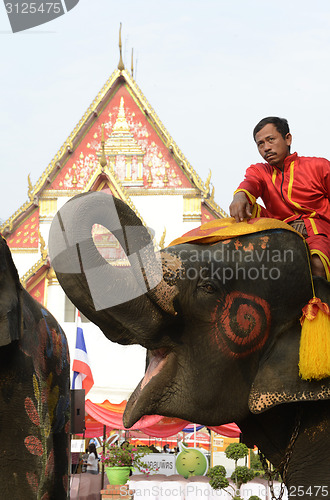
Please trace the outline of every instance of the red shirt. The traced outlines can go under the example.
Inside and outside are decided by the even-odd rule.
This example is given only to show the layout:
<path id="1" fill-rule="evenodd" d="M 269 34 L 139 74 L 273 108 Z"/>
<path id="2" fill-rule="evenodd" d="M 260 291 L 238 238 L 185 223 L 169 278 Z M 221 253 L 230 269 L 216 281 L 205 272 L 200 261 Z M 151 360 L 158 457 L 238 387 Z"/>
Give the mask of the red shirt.
<path id="1" fill-rule="evenodd" d="M 258 163 L 249 167 L 246 172 L 245 179 L 235 192 L 244 191 L 253 206 L 259 196 L 262 199 L 267 210 L 267 216 L 276 218 L 287 222 L 302 217 L 305 223 L 306 229 L 309 236 L 320 234 L 330 235 L 330 162 L 324 158 L 310 157 L 300 157 L 295 153 L 285 158 L 283 171 L 266 163 Z"/>

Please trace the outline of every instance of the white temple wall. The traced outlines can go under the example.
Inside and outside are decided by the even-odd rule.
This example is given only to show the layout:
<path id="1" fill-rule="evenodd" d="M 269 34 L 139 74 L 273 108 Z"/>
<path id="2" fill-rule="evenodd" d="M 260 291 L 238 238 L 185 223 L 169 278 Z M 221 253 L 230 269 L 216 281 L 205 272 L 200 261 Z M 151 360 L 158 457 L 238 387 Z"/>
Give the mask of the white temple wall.
<path id="1" fill-rule="evenodd" d="M 45 305 L 47 308 L 61 325 L 63 328 L 64 323 L 65 303 L 65 295 L 60 285 L 56 279 L 50 281 L 49 280 L 46 293 L 46 303 Z"/>
<path id="2" fill-rule="evenodd" d="M 40 258 L 40 252 L 18 252 L 12 251 L 12 257 L 15 265 L 18 271 L 20 279 L 30 268 L 32 268 L 35 264 Z"/>
<path id="3" fill-rule="evenodd" d="M 161 240 L 165 227 L 166 229 L 165 246 L 169 245 L 173 240 L 179 237 L 186 232 L 201 225 L 200 221 L 186 222 L 183 221 L 183 195 L 149 195 L 147 196 L 132 196 L 131 198 L 139 213 L 147 225 L 155 231 L 155 238 L 157 243 Z"/>

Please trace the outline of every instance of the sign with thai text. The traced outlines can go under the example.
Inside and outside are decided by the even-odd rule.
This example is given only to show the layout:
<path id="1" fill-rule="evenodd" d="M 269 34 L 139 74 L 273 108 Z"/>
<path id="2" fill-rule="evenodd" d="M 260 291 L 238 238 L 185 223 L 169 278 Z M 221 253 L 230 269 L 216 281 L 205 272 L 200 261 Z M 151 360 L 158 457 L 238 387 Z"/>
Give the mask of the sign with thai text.
<path id="1" fill-rule="evenodd" d="M 176 455 L 168 453 L 153 453 L 147 455 L 142 458 L 143 462 L 147 464 L 149 467 L 158 468 L 158 472 L 152 472 L 152 474 L 163 474 L 169 476 L 177 473 L 175 466 Z M 132 473 L 135 474 L 140 472 L 137 471 Z"/>

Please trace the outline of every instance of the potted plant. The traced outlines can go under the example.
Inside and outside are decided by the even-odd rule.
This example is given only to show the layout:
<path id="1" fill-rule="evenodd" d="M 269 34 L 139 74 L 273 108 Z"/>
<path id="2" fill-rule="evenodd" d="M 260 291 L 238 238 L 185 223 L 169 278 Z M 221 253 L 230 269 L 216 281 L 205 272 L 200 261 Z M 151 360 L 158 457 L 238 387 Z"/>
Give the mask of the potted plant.
<path id="1" fill-rule="evenodd" d="M 137 469 L 141 472 L 148 475 L 153 471 L 158 470 L 142 461 L 142 457 L 143 457 L 152 451 L 146 447 L 135 447 L 129 444 L 120 447 L 114 444 L 112 444 L 107 446 L 104 455 L 100 453 L 100 461 L 104 464 L 106 473 L 110 484 L 115 485 L 121 485 L 126 483 L 132 470 Z"/>

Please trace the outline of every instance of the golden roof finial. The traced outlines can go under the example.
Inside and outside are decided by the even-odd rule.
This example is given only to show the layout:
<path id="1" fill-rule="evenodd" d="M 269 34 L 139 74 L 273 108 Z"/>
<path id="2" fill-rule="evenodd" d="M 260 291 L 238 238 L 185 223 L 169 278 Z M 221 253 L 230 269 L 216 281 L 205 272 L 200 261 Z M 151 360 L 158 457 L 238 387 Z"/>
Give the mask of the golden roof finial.
<path id="1" fill-rule="evenodd" d="M 102 168 L 103 170 L 107 164 L 107 160 L 106 159 L 104 145 L 105 147 L 104 132 L 104 123 L 102 123 L 101 127 L 102 131 L 101 136 L 101 151 L 102 149 L 101 156 L 99 162 Z"/>
<path id="2" fill-rule="evenodd" d="M 43 238 L 38 228 L 38 233 L 40 245 L 40 251 L 42 258 L 43 259 L 45 260 L 47 256 L 48 252 L 46 248 L 45 240 Z"/>
<path id="3" fill-rule="evenodd" d="M 210 170 L 207 178 L 205 186 L 206 188 L 206 193 L 208 194 L 210 191 L 210 184 L 212 173 L 212 171 Z"/>
<path id="4" fill-rule="evenodd" d="M 122 23 L 120 23 L 119 38 L 119 43 L 120 59 L 118 65 L 118 69 L 121 71 L 125 69 L 125 68 L 122 57 L 122 46 L 121 35 L 121 31 Z"/>
<path id="5" fill-rule="evenodd" d="M 32 201 L 33 197 L 33 186 L 31 182 L 30 174 L 28 174 L 28 196 L 30 201 Z"/>
<path id="6" fill-rule="evenodd" d="M 160 240 L 159 245 L 160 249 L 164 249 L 165 242 L 166 232 L 166 228 L 164 228 L 164 230 Z"/>
<path id="7" fill-rule="evenodd" d="M 134 70 L 133 63 L 133 49 L 132 47 L 131 60 L 131 75 L 133 79 L 133 68 Z"/>

